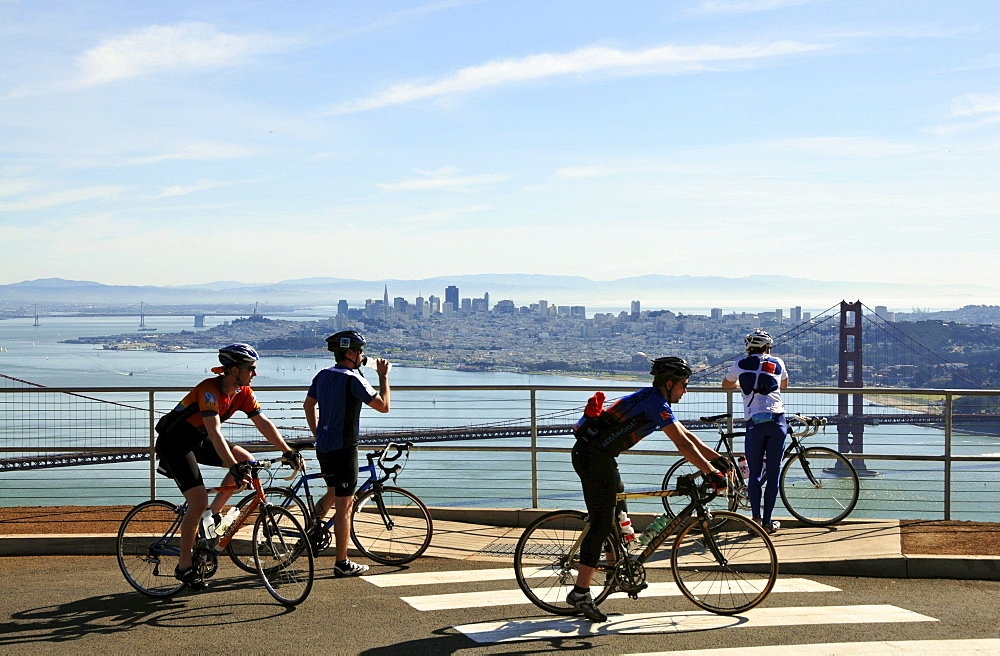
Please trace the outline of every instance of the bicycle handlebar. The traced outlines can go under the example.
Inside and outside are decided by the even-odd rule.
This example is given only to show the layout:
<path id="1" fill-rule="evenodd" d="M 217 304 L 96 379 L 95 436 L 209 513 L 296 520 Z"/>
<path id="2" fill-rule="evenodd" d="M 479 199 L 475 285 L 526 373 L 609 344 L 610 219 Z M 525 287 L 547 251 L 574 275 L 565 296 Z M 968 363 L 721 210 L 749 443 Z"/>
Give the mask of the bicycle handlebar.
<path id="1" fill-rule="evenodd" d="M 377 452 L 369 453 L 367 457 L 370 463 L 374 462 L 383 471 L 383 475 L 379 477 L 378 482 L 381 483 L 391 478 L 395 479 L 403 468 L 405 463 L 387 467 L 386 463 L 394 462 L 404 455 L 408 458 L 409 453 L 412 443 L 407 441 L 401 445 L 394 442 L 389 442 L 381 451 Z"/>
<path id="2" fill-rule="evenodd" d="M 826 426 L 828 422 L 825 417 L 813 417 L 795 414 L 790 414 L 786 416 L 789 422 L 789 431 L 795 433 L 796 437 L 800 439 L 814 435 L 818 432 L 820 427 Z M 796 433 L 793 429 L 792 421 L 800 423 L 805 427 L 802 431 Z"/>

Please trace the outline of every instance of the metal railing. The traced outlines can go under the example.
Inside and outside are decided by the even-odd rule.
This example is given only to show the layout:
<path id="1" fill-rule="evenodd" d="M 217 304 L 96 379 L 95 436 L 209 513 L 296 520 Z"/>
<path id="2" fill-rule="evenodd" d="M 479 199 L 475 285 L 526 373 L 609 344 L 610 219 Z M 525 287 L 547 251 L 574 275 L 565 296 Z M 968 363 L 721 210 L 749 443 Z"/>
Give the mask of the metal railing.
<path id="1" fill-rule="evenodd" d="M 413 439 L 413 454 L 399 482 L 431 504 L 441 506 L 542 508 L 583 506 L 579 483 L 568 457 L 573 440 L 569 429 L 593 391 L 606 391 L 609 401 L 634 389 L 635 385 L 609 382 L 591 385 L 447 386 L 393 386 L 392 413 L 362 412 L 362 432 L 366 444 Z M 1000 475 L 1000 392 L 975 390 L 789 388 L 783 395 L 790 412 L 828 417 L 832 424 L 806 443 L 833 447 L 848 456 L 862 474 L 861 499 L 852 517 L 1000 520 L 1000 508 L 995 501 Z M 188 388 L 160 387 L 26 388 L 0 388 L 0 506 L 128 505 L 149 497 L 180 498 L 172 482 L 157 476 L 152 458 L 155 421 L 187 392 Z M 678 454 L 664 434 L 656 432 L 619 459 L 623 478 L 630 488 L 656 487 Z M 254 389 L 267 414 L 291 442 L 309 441 L 301 406 L 305 388 L 274 386 Z M 692 388 L 675 409 L 682 422 L 695 427 L 699 416 L 729 412 L 742 416 L 740 397 L 716 388 Z M 267 449 L 250 421 L 233 418 L 222 427 L 226 438 L 254 450 Z M 847 396 L 860 401 L 862 416 L 840 414 L 838 401 Z M 697 433 L 712 445 L 718 436 L 703 429 Z"/>

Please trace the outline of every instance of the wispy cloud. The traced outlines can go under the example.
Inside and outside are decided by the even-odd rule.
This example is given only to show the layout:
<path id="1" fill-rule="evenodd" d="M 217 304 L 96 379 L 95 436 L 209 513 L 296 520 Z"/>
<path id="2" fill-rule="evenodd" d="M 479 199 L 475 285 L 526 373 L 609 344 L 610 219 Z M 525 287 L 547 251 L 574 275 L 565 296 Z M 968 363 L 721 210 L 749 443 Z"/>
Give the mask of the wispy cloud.
<path id="1" fill-rule="evenodd" d="M 970 131 L 986 126 L 990 126 L 1000 121 L 1000 93 L 987 94 L 975 93 L 962 95 L 952 101 L 950 113 L 954 121 L 928 130 L 933 134 L 943 135 Z"/>
<path id="2" fill-rule="evenodd" d="M 453 167 L 448 167 L 435 171 L 420 172 L 424 177 L 392 183 L 382 183 L 377 186 L 385 191 L 415 191 L 438 190 L 466 191 L 473 188 L 496 184 L 507 181 L 514 176 L 507 174 L 494 174 L 467 176 L 457 175 L 458 170 Z"/>
<path id="3" fill-rule="evenodd" d="M 249 157 L 255 154 L 253 150 L 246 147 L 226 144 L 202 142 L 186 144 L 174 150 L 156 155 L 133 158 L 129 160 L 131 164 L 148 164 L 169 161 L 206 160 L 237 159 Z"/>
<path id="4" fill-rule="evenodd" d="M 80 74 L 72 86 L 93 86 L 164 71 L 219 68 L 245 63 L 252 55 L 283 49 L 290 41 L 260 34 L 230 34 L 221 32 L 211 25 L 203 23 L 182 23 L 177 25 L 152 26 L 118 37 L 107 39 L 84 53 L 78 60 Z"/>
<path id="5" fill-rule="evenodd" d="M 556 177 L 560 179 L 578 179 L 608 177 L 619 172 L 609 167 L 594 165 L 596 166 L 576 166 L 564 167 L 556 171 Z"/>
<path id="6" fill-rule="evenodd" d="M 821 2 L 826 2 L 830 0 L 704 0 L 693 7 L 689 12 L 695 14 L 752 13 L 775 10 L 791 6 L 795 6 Z"/>
<path id="7" fill-rule="evenodd" d="M 193 185 L 176 185 L 162 188 L 160 192 L 153 197 L 156 198 L 162 198 L 182 196 L 206 190 L 229 186 L 244 183 L 233 181 L 222 182 L 206 181 L 201 181 Z"/>
<path id="8" fill-rule="evenodd" d="M 125 188 L 120 186 L 96 186 L 55 192 L 18 201 L 0 202 L 0 212 L 27 211 L 36 210 L 54 206 L 72 203 L 113 197 L 119 195 Z"/>
<path id="9" fill-rule="evenodd" d="M 825 49 L 826 45 L 784 41 L 735 47 L 707 45 L 693 46 L 663 46 L 635 51 L 625 51 L 607 47 L 593 46 L 566 53 L 532 55 L 524 58 L 500 60 L 462 69 L 453 75 L 428 83 L 410 82 L 397 84 L 378 94 L 339 105 L 332 112 L 346 113 L 363 111 L 425 99 L 470 93 L 482 89 L 568 75 L 581 75 L 603 72 L 626 75 L 669 75 L 701 70 L 717 70 L 751 61 L 800 54 Z"/>

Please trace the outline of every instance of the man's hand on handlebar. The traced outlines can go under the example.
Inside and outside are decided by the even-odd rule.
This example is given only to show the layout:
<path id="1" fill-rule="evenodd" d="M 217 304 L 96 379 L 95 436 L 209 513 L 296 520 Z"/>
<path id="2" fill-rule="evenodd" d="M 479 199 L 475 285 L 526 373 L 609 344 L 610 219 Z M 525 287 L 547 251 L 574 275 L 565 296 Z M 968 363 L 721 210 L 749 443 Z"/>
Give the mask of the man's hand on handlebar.
<path id="1" fill-rule="evenodd" d="M 230 467 L 229 472 L 233 477 L 235 484 L 239 486 L 248 486 L 252 484 L 250 474 L 252 470 L 252 465 L 248 462 L 237 462 L 234 466 Z"/>
<path id="2" fill-rule="evenodd" d="M 729 481 L 725 474 L 718 472 L 713 472 L 710 474 L 706 475 L 707 482 L 713 491 L 717 493 L 722 493 L 726 492 L 729 486 Z"/>
<path id="3" fill-rule="evenodd" d="M 292 467 L 296 471 L 305 471 L 305 462 L 303 457 L 297 449 L 291 449 L 283 454 L 282 458 L 284 462 Z"/>

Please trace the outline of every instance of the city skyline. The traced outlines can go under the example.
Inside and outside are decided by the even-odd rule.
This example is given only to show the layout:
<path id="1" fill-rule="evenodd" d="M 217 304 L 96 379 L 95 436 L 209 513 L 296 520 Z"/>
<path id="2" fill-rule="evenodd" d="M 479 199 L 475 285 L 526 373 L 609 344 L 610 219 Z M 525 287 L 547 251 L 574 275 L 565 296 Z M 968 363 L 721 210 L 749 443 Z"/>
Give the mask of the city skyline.
<path id="1" fill-rule="evenodd" d="M 416 2 L 255 4 L 234 2 L 145 4 L 0 1 L 0 285 L 51 277 L 126 285 L 188 285 L 210 280 L 285 281 L 316 276 L 383 279 L 526 272 L 610 280 L 651 274 L 740 276 L 752 273 L 804 274 L 814 280 L 949 285 L 984 281 L 991 291 L 973 302 L 996 302 L 1000 149 L 1000 4 L 970 1 L 685 0 L 618 7 L 595 1 L 451 0 Z"/>

